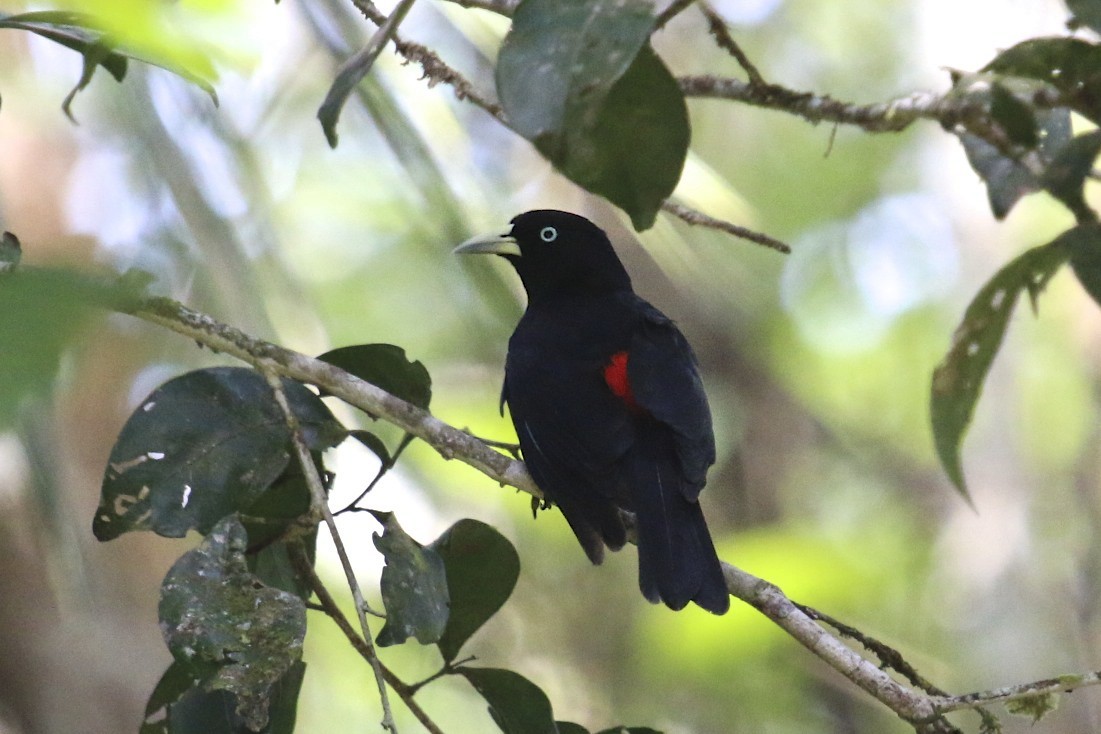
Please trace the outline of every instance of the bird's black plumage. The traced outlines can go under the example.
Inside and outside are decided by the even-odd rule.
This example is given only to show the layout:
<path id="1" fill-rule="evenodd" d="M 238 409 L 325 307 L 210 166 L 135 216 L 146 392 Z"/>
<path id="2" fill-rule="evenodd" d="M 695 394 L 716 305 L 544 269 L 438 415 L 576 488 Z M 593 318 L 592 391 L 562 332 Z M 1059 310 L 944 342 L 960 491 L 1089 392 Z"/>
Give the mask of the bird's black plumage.
<path id="1" fill-rule="evenodd" d="M 555 210 L 537 210 L 514 217 L 510 232 L 461 245 L 459 251 L 500 253 L 514 265 L 528 294 L 528 306 L 509 342 L 502 401 L 508 403 L 528 469 L 548 500 L 559 506 L 592 563 L 601 563 L 605 546 L 617 551 L 627 540 L 619 508 L 636 514 L 640 588 L 647 599 L 679 609 L 691 601 L 719 615 L 728 609 L 729 599 L 716 553 L 697 498 L 716 454 L 710 413 L 691 347 L 671 320 L 634 293 L 629 277 L 604 232 L 583 217 Z"/>

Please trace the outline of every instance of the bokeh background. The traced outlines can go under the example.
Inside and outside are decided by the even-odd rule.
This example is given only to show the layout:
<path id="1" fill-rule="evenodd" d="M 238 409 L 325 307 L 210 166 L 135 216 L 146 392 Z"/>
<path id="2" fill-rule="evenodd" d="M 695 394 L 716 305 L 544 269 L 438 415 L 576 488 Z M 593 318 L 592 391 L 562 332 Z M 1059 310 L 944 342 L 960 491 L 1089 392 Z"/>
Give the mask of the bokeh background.
<path id="1" fill-rule="evenodd" d="M 667 218 L 642 235 L 632 234 L 623 215 L 558 177 L 523 141 L 386 51 L 340 122 L 340 147 L 329 150 L 314 116 L 340 61 L 374 30 L 346 0 L 184 0 L 174 3 L 117 0 L 68 4 L 100 13 L 134 44 L 215 75 L 220 103 L 162 70 L 132 64 L 122 85 L 101 72 L 72 105 L 79 126 L 63 116 L 59 104 L 80 75 L 80 56 L 25 33 L 0 30 L 0 226 L 21 236 L 27 264 L 63 264 L 103 273 L 138 267 L 156 275 L 154 289 L 258 335 L 310 354 L 352 343 L 395 342 L 431 370 L 436 416 L 490 438 L 511 439 L 497 402 L 506 339 L 522 308 L 522 292 L 505 263 L 451 257 L 453 245 L 526 209 L 549 206 L 581 212 L 607 227 L 642 293 L 678 321 L 700 355 L 721 449 L 703 500 L 722 557 L 781 586 L 789 594 L 892 644 L 939 686 L 958 693 L 1101 667 L 1101 455 L 1098 451 L 1099 311 L 1067 273 L 1054 279 L 1035 317 L 1022 304 L 989 379 L 963 452 L 974 508 L 953 491 L 934 459 L 927 410 L 929 380 L 971 295 L 1006 261 L 1068 227 L 1069 215 L 1041 194 L 1022 201 L 1005 222 L 996 222 L 956 140 L 929 122 L 899 134 L 873 135 L 719 101 L 691 101 L 693 149 L 678 196 L 683 202 L 791 242 L 790 257 Z M 557 512 L 532 520 L 528 499 L 416 444 L 369 498 L 426 543 L 461 516 L 491 522 L 517 545 L 524 570 L 511 602 L 469 645 L 481 664 L 514 668 L 549 692 L 557 717 L 598 729 L 616 724 L 650 725 L 668 732 L 903 732 L 911 730 L 743 604 L 723 618 L 650 606 L 637 593 L 633 549 L 591 568 Z M 186 369 L 225 361 L 174 335 L 127 317 L 101 314 L 82 329 L 61 360 L 52 392 L 24 401 L 15 421 L 0 427 L 0 733 L 136 731 L 148 693 L 170 660 L 155 622 L 159 582 L 176 556 L 197 542 L 133 534 L 99 545 L 89 530 L 110 445 L 129 413 L 153 387 Z M 1023 38 L 1065 32 L 1066 7 L 1056 0 L 878 0 L 856 4 L 811 0 L 728 0 L 714 4 L 768 80 L 861 103 L 948 86 L 948 69 L 974 70 Z M 298 731 L 376 731 L 380 713 L 371 673 L 325 618 L 311 617 Z M 401 28 L 492 93 L 492 61 L 508 20 L 441 0 L 422 0 Z M 676 73 L 740 73 L 733 61 L 710 44 L 700 15 L 689 10 L 655 37 L 656 47 Z M 462 680 L 443 680 L 419 696 L 447 732 L 492 732 L 484 706 Z M 1101 730 L 1101 691 L 1074 692 L 1042 723 L 1003 715 L 1007 732 L 1075 733 Z M 338 475 L 335 503 L 353 496 L 375 473 L 372 455 L 345 446 L 328 458 Z M 359 515 L 341 521 L 360 574 L 374 599 L 380 562 L 370 543 L 374 521 Z M 438 655 L 414 642 L 384 655 L 409 681 L 434 672 Z M 323 543 L 321 570 L 339 590 L 340 572 Z M 0 12 L 18 12 L 31 5 L 0 0 Z M 420 729 L 399 709 L 402 732 Z M 952 717 L 975 732 L 976 716 Z"/>

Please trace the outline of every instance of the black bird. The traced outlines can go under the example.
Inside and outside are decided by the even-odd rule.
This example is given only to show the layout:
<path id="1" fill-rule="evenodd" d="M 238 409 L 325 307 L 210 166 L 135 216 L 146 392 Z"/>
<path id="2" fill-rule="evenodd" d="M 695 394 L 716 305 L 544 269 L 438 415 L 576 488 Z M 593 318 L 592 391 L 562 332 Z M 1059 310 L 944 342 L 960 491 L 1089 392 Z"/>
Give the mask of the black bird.
<path id="1" fill-rule="evenodd" d="M 647 599 L 680 610 L 690 601 L 718 615 L 729 609 L 729 598 L 719 561 L 697 499 L 716 453 L 711 418 L 694 353 L 672 320 L 634 293 L 629 276 L 603 231 L 582 216 L 555 210 L 536 210 L 514 217 L 507 232 L 472 239 L 456 248 L 455 253 L 491 253 L 503 256 L 518 272 L 528 296 L 528 305 L 509 342 L 501 402 L 508 403 L 526 465 L 548 500 L 559 506 L 592 563 L 601 564 L 605 546 L 618 551 L 628 539 L 620 508 L 636 514 L 640 590 Z"/>

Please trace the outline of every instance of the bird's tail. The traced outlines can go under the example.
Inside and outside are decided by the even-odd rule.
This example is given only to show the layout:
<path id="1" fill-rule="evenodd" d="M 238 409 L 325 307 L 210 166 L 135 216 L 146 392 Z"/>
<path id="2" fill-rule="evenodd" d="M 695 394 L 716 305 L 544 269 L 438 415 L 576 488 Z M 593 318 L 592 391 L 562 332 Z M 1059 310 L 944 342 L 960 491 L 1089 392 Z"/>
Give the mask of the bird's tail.
<path id="1" fill-rule="evenodd" d="M 690 601 L 715 614 L 723 614 L 729 609 L 729 597 L 719 560 L 698 501 L 687 500 L 688 491 L 674 446 L 659 426 L 653 425 L 641 429 L 628 459 L 631 469 L 633 503 L 636 515 L 640 589 L 645 597 L 655 603 L 661 601 L 674 610 L 682 609 Z"/>

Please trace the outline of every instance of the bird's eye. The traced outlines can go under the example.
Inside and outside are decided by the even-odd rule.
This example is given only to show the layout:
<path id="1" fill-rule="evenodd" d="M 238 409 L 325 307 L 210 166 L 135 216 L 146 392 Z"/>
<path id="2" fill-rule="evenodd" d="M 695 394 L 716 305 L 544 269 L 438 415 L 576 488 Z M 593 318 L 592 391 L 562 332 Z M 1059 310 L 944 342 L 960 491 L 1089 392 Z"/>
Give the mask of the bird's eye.
<path id="1" fill-rule="evenodd" d="M 555 241 L 558 236 L 558 231 L 553 227 L 548 226 L 541 229 L 539 235 L 541 240 L 547 243 Z"/>

